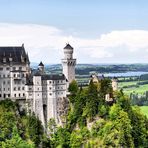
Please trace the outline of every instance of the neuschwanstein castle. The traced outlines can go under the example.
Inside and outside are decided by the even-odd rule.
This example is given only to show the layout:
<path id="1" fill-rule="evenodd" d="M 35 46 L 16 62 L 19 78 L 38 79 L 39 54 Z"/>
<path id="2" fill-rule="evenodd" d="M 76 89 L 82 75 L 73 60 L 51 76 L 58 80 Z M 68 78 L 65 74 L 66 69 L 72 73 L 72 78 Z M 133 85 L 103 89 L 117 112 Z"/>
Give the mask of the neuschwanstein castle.
<path id="1" fill-rule="evenodd" d="M 62 125 L 65 121 L 63 117 L 67 111 L 66 109 L 68 104 L 67 93 L 68 95 L 67 89 L 70 82 L 75 79 L 75 71 L 76 59 L 73 58 L 73 47 L 68 43 L 64 49 L 64 57 L 62 60 L 63 74 L 56 75 L 46 74 L 44 70 L 44 65 L 42 62 L 38 65 L 38 69 L 36 72 L 32 72 L 30 67 L 30 63 L 28 55 L 25 50 L 24 45 L 17 47 L 0 47 L 0 99 L 9 98 L 13 100 L 17 100 L 22 108 L 26 108 L 28 112 L 32 113 L 34 112 L 42 122 L 45 127 L 50 118 L 54 118 L 57 124 Z"/>

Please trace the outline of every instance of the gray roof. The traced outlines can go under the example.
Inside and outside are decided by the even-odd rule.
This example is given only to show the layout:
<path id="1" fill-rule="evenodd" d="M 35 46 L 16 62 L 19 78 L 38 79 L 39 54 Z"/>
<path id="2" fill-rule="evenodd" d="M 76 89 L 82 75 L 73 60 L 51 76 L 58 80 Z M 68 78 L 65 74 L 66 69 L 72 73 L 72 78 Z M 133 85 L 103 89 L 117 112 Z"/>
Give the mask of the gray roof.
<path id="1" fill-rule="evenodd" d="M 42 80 L 66 80 L 67 82 L 67 80 L 64 74 L 58 74 L 60 75 L 56 74 L 51 74 L 53 75 L 49 74 L 51 75 L 46 74 L 42 75 L 41 74 L 37 72 L 36 74 L 32 75 L 30 75 L 27 79 L 26 85 L 33 85 L 33 76 L 41 76 Z"/>
<path id="2" fill-rule="evenodd" d="M 41 62 L 43 61 L 41 61 L 38 66 L 43 66 L 45 65 Z"/>
<path id="3" fill-rule="evenodd" d="M 65 80 L 67 78 L 65 78 L 64 74 L 59 75 L 61 74 L 58 75 L 57 73 L 57 75 L 53 74 L 55 75 L 42 75 L 42 80 Z"/>
<path id="4" fill-rule="evenodd" d="M 73 49 L 73 48 L 69 43 L 65 45 L 67 46 L 64 47 L 64 49 Z"/>
<path id="5" fill-rule="evenodd" d="M 1 56 L 0 61 L 0 63 L 3 63 L 3 58 L 6 58 L 6 62 L 9 63 L 10 63 L 9 58 L 12 58 L 12 62 L 17 63 L 22 63 L 22 62 L 21 58 L 22 60 L 23 58 L 25 63 L 29 63 L 29 59 L 28 55 L 25 50 L 24 47 L 24 45 L 20 46 L 16 46 L 4 47 L 0 47 L 0 58 Z"/>
<path id="6" fill-rule="evenodd" d="M 102 75 L 98 75 L 98 79 L 100 80 L 104 80 L 104 78 L 105 78 L 103 74 Z"/>

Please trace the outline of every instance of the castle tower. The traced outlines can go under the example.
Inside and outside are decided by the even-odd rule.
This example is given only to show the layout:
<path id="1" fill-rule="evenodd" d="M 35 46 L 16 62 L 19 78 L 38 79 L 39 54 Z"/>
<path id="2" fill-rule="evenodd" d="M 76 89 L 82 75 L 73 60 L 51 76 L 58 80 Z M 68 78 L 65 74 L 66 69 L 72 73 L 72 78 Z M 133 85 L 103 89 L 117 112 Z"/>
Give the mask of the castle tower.
<path id="1" fill-rule="evenodd" d="M 117 91 L 118 89 L 118 82 L 117 78 L 113 78 L 112 81 L 112 85 L 113 91 Z"/>
<path id="2" fill-rule="evenodd" d="M 75 77 L 75 71 L 76 59 L 73 59 L 73 48 L 70 44 L 66 44 L 66 46 L 64 48 L 64 59 L 62 59 L 63 74 L 64 74 L 69 83 L 72 82 L 73 79 L 74 81 Z"/>

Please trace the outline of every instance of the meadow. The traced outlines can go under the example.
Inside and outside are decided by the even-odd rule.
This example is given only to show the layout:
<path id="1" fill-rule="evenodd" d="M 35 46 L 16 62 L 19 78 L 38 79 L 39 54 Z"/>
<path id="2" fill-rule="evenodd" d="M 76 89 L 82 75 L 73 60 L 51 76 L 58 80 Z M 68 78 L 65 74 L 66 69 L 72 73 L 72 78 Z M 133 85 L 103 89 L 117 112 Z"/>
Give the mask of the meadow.
<path id="1" fill-rule="evenodd" d="M 140 108 L 143 114 L 147 116 L 148 119 L 148 106 L 141 106 Z"/>
<path id="2" fill-rule="evenodd" d="M 118 87 L 119 85 L 119 89 L 123 89 L 124 93 L 128 95 L 130 95 L 130 93 L 134 93 L 143 94 L 147 91 L 148 91 L 148 84 L 144 84 L 140 85 L 136 84 L 140 81 L 131 81 L 129 82 L 119 82 Z M 142 82 L 144 82 L 143 80 Z"/>

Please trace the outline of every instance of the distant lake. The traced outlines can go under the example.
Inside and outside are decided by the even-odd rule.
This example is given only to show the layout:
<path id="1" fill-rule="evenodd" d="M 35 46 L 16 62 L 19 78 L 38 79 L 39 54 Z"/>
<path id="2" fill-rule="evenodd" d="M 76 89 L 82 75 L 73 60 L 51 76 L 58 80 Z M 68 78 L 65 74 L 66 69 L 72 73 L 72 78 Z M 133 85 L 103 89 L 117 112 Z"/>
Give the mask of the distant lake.
<path id="1" fill-rule="evenodd" d="M 144 74 L 148 74 L 148 72 L 143 72 L 139 71 L 140 72 L 134 72 L 130 71 L 132 72 L 118 73 L 108 73 L 103 75 L 106 77 L 126 77 L 135 76 L 139 76 Z"/>

